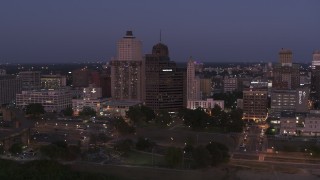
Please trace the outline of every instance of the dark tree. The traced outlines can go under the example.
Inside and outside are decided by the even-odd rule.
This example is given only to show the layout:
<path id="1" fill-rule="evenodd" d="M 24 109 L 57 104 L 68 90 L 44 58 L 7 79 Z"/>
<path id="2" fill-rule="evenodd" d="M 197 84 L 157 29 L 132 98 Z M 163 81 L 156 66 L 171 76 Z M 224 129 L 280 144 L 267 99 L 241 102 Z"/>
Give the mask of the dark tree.
<path id="1" fill-rule="evenodd" d="M 137 143 L 136 142 L 136 147 L 138 150 L 147 151 L 151 151 L 152 149 L 155 145 L 155 143 L 150 140 L 151 139 L 139 137 Z"/>
<path id="2" fill-rule="evenodd" d="M 96 116 L 96 112 L 93 108 L 85 106 L 84 108 L 83 106 L 83 110 L 79 112 L 79 115 L 82 116 L 87 116 L 91 117 Z"/>
<path id="3" fill-rule="evenodd" d="M 211 156 L 211 165 L 214 166 L 221 163 L 226 162 L 228 161 L 230 157 L 229 155 L 229 151 L 228 147 L 227 147 L 223 144 L 215 142 L 210 142 L 206 147 L 206 148 L 209 152 Z"/>
<path id="4" fill-rule="evenodd" d="M 219 115 L 223 112 L 220 106 L 216 105 L 215 104 L 214 108 L 211 109 L 211 115 L 214 116 L 218 116 Z"/>
<path id="5" fill-rule="evenodd" d="M 18 143 L 14 143 L 9 149 L 9 152 L 13 154 L 20 154 L 22 151 L 22 144 Z"/>
<path id="6" fill-rule="evenodd" d="M 199 146 L 195 148 L 194 149 L 192 155 L 194 160 L 194 164 L 196 168 L 204 168 L 210 165 L 211 161 L 211 156 L 208 150 L 208 149 L 203 146 Z"/>
<path id="7" fill-rule="evenodd" d="M 155 114 L 153 110 L 150 108 L 146 106 L 142 105 L 139 107 L 141 108 L 141 112 L 143 113 L 145 117 L 145 121 L 148 122 L 154 119 L 155 118 Z"/>
<path id="8" fill-rule="evenodd" d="M 273 125 L 272 125 L 270 126 L 269 126 L 266 130 L 265 134 L 268 135 L 275 135 L 276 133 L 275 129 Z"/>
<path id="9" fill-rule="evenodd" d="M 39 114 L 44 114 L 45 112 L 43 105 L 39 103 L 30 103 L 32 104 L 28 104 L 26 107 L 26 113 L 27 115 L 31 115 L 35 117 L 41 115 Z"/>
<path id="10" fill-rule="evenodd" d="M 133 126 L 130 126 L 127 122 L 126 123 L 122 117 L 120 117 L 116 119 L 114 123 L 116 130 L 121 134 L 130 134 L 135 132 L 135 130 Z"/>
<path id="11" fill-rule="evenodd" d="M 72 116 L 73 115 L 73 111 L 72 107 L 67 107 L 66 109 L 62 110 L 62 112 L 64 115 L 65 116 Z"/>
<path id="12" fill-rule="evenodd" d="M 129 109 L 126 114 L 129 119 L 133 122 L 135 123 L 148 122 L 154 119 L 155 118 L 155 114 L 153 110 L 150 108 L 146 106 L 142 105 L 139 105 L 135 106 L 129 107 Z"/>
<path id="13" fill-rule="evenodd" d="M 155 120 L 155 122 L 159 125 L 163 127 L 167 126 L 171 121 L 172 123 L 172 118 L 168 112 L 169 111 L 161 111 L 156 115 Z"/>
<path id="14" fill-rule="evenodd" d="M 58 159 L 69 160 L 73 160 L 77 158 L 80 154 L 81 153 L 80 148 L 79 146 L 70 145 L 69 147 L 66 142 L 62 141 L 58 141 L 56 142 L 52 142 L 54 143 L 44 146 L 43 145 L 40 149 L 40 152 L 45 156 L 46 156 L 52 159 Z"/>
<path id="15" fill-rule="evenodd" d="M 183 156 L 183 152 L 180 148 L 174 147 L 168 147 L 167 151 L 165 155 L 165 160 L 168 166 L 172 168 L 177 167 L 181 165 Z"/>
<path id="16" fill-rule="evenodd" d="M 123 153 L 123 155 L 125 155 L 130 151 L 133 146 L 133 141 L 130 139 L 124 139 L 126 140 L 122 140 L 115 143 L 114 148 L 114 149 Z"/>
<path id="17" fill-rule="evenodd" d="M 225 102 L 225 107 L 229 109 L 235 109 L 236 107 L 236 103 L 237 99 L 242 98 L 243 98 L 243 93 L 241 91 L 237 91 L 235 92 L 229 93 L 231 92 L 225 93 L 218 93 L 213 95 L 213 98 L 216 100 L 224 100 Z"/>
<path id="18" fill-rule="evenodd" d="M 208 124 L 206 123 L 209 123 L 209 119 L 210 119 L 209 115 L 200 108 L 198 108 L 194 110 L 186 109 L 184 109 L 179 112 L 179 116 L 183 119 L 185 125 L 188 126 L 192 127 L 194 129 L 201 129 L 205 128 Z"/>

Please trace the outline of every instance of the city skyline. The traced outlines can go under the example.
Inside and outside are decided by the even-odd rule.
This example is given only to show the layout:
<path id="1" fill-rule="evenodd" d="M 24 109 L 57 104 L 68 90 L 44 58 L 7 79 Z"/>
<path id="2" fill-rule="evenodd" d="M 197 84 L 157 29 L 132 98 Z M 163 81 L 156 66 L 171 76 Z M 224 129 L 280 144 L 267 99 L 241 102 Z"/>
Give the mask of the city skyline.
<path id="1" fill-rule="evenodd" d="M 320 2 L 315 0 L 305 1 L 278 1 L 258 2 L 251 0 L 236 2 L 216 2 L 206 1 L 199 3 L 192 1 L 163 1 L 156 6 L 154 1 L 135 2 L 121 1 L 103 2 L 105 1 L 87 2 L 82 0 L 74 1 L 62 1 L 44 2 L 36 0 L 25 2 L 16 0 L 4 2 L 0 8 L 1 31 L 0 54 L 0 63 L 6 63 L 50 62 L 57 63 L 61 62 L 110 61 L 111 57 L 116 57 L 116 49 L 114 45 L 122 36 L 125 31 L 132 30 L 135 36 L 143 41 L 143 54 L 147 54 L 155 43 L 159 42 L 160 29 L 162 33 L 162 40 L 170 49 L 170 57 L 177 62 L 186 62 L 191 55 L 197 60 L 205 62 L 278 62 L 278 51 L 282 48 L 287 48 L 293 50 L 293 62 L 311 62 L 313 50 L 320 49 L 318 32 L 320 31 L 320 24 L 316 23 L 320 14 L 317 8 Z"/>

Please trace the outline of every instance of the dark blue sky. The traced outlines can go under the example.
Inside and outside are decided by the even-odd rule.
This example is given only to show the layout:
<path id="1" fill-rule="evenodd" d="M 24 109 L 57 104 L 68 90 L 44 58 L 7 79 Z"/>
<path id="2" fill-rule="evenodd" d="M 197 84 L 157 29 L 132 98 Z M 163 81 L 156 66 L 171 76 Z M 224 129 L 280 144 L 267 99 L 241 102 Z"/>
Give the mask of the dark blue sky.
<path id="1" fill-rule="evenodd" d="M 128 29 L 133 30 L 135 36 L 143 41 L 144 53 L 150 53 L 153 44 L 159 42 L 159 30 L 162 29 L 163 42 L 169 46 L 170 54 L 172 60 L 183 62 L 191 55 L 197 60 L 214 62 L 231 61 L 277 61 L 278 50 L 282 47 L 291 48 L 294 53 L 294 62 L 310 62 L 313 49 L 320 49 L 320 0 L 222 0 L 218 1 L 212 0 L 163 0 L 159 1 L 151 0 L 1 0 L 0 9 L 0 63 L 7 62 L 58 62 L 91 61 L 107 61 L 116 54 L 116 41 L 121 38 Z"/>

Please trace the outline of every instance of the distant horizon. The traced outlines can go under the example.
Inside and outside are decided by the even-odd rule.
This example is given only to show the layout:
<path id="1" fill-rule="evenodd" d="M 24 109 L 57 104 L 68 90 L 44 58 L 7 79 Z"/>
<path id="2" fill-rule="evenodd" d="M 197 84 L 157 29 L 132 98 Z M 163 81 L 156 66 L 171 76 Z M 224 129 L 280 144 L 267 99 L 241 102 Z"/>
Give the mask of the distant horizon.
<path id="1" fill-rule="evenodd" d="M 12 65 L 55 65 L 72 64 L 105 64 L 108 62 L 97 62 L 94 61 L 90 62 L 44 62 L 46 63 L 42 62 L 18 63 L 1 63 L 0 61 L 0 69 L 1 67 L 1 66 Z M 272 64 L 279 63 L 278 61 L 276 62 L 263 62 L 259 61 L 253 62 L 255 61 L 249 62 L 228 62 L 224 61 L 218 62 L 214 62 L 206 61 L 208 62 L 196 61 L 202 63 L 205 65 L 208 64 L 259 64 L 259 63 L 263 64 L 272 63 Z M 293 64 L 311 64 L 311 60 L 310 62 L 293 62 Z M 183 62 L 175 61 L 178 64 L 187 64 L 188 61 Z"/>

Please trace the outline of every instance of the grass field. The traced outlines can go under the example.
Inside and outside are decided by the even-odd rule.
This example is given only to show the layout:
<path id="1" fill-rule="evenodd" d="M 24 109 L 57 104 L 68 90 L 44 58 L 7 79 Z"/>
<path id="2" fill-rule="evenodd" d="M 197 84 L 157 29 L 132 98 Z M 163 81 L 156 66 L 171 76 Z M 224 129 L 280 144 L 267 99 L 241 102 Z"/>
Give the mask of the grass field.
<path id="1" fill-rule="evenodd" d="M 129 152 L 127 157 L 125 158 L 125 162 L 126 164 L 144 166 L 156 166 L 161 167 L 165 166 L 165 164 L 164 157 L 162 156 L 156 155 L 158 154 L 152 155 L 152 153 L 148 153 L 137 151 L 132 151 L 130 152 Z"/>

